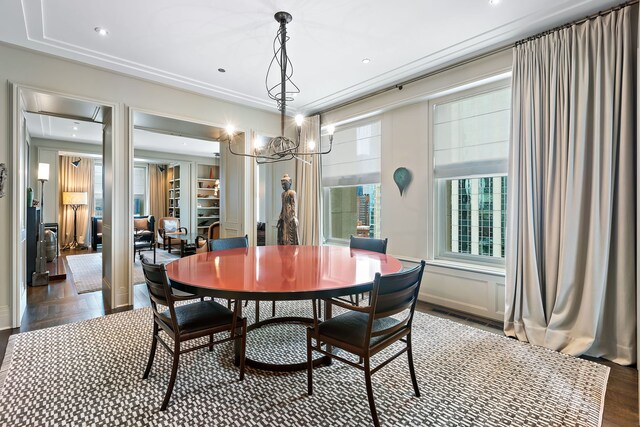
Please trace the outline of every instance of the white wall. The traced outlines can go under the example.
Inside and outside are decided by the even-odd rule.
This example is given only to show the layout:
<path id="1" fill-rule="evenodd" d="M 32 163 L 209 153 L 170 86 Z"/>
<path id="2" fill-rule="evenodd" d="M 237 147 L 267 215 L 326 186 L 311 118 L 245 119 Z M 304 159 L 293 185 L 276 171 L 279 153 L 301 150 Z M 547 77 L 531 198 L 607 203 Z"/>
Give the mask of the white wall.
<path id="1" fill-rule="evenodd" d="M 434 248 L 433 228 L 434 214 L 433 181 L 429 163 L 431 139 L 429 124 L 428 99 L 442 95 L 453 89 L 510 72 L 512 62 L 511 51 L 507 50 L 404 86 L 403 90 L 395 90 L 322 114 L 323 125 L 348 121 L 364 116 L 380 114 L 382 123 L 381 168 L 381 235 L 389 238 L 388 252 L 402 259 L 416 261 L 424 258 L 428 263 L 421 290 L 421 300 L 489 318 L 502 320 L 504 305 L 504 272 L 492 270 L 473 271 L 433 260 Z M 401 197 L 393 178 L 393 172 L 400 166 L 408 168 L 413 174 L 412 183 Z"/>
<path id="2" fill-rule="evenodd" d="M 69 61 L 0 44 L 0 80 L 4 82 L 0 87 L 0 105 L 9 106 L 11 96 L 9 82 L 77 97 L 101 101 L 115 106 L 113 135 L 115 139 L 114 173 L 105 175 L 105 179 L 113 178 L 113 192 L 117 195 L 113 215 L 113 239 L 115 251 L 113 265 L 114 307 L 128 305 L 132 302 L 128 284 L 129 264 L 129 203 L 126 199 L 129 192 L 130 143 L 129 139 L 127 107 L 155 111 L 167 115 L 223 127 L 230 121 L 238 129 L 247 132 L 254 128 L 275 134 L 279 132 L 279 115 L 180 90 Z M 11 188 L 15 175 L 15 170 L 11 165 L 12 142 L 11 111 L 5 107 L 0 114 L 0 162 L 5 162 L 9 167 L 8 195 L 0 200 L 0 236 L 11 236 L 11 217 L 15 197 Z M 14 245 L 9 238 L 0 240 L 0 311 L 13 308 L 11 301 L 13 284 L 11 280 L 13 269 L 11 255 Z M 236 180 L 244 174 L 244 162 L 238 167 L 227 171 L 226 179 Z M 12 326 L 3 322 L 0 329 Z M 236 190 L 243 193 L 245 187 L 241 186 Z M 244 205 L 237 205 L 240 210 Z"/>

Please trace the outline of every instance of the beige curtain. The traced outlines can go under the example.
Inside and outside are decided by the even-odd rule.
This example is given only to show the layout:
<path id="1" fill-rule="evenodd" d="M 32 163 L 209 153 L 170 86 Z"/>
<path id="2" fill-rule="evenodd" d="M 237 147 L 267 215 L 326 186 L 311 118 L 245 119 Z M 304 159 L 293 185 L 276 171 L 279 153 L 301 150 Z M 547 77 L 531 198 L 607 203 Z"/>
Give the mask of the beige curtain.
<path id="1" fill-rule="evenodd" d="M 321 156 L 319 155 L 303 156 L 301 158 L 310 163 L 305 163 L 300 161 L 296 161 L 295 181 L 294 183 L 298 201 L 299 236 L 301 245 L 317 245 L 321 243 L 320 233 L 321 215 Z M 320 117 L 318 115 L 306 118 L 301 131 L 301 141 L 305 142 L 312 140 L 316 142 L 316 148 L 320 143 Z"/>
<path id="2" fill-rule="evenodd" d="M 78 243 L 85 245 L 90 245 L 90 218 L 93 214 L 94 206 L 94 161 L 89 158 L 81 158 L 78 168 L 71 164 L 80 157 L 60 156 L 59 189 L 60 192 L 59 197 L 60 202 L 59 211 L 59 234 L 58 239 L 61 246 L 67 245 L 73 241 L 74 231 L 74 211 L 70 206 L 62 205 L 62 192 L 87 192 L 87 198 L 88 204 L 79 207 L 77 211 L 77 221 L 76 226 Z"/>
<path id="3" fill-rule="evenodd" d="M 167 179 L 167 165 L 162 165 L 148 164 L 149 178 L 149 210 L 150 214 L 154 216 L 157 230 L 158 219 L 167 216 L 167 200 L 168 196 Z M 159 168 L 163 168 L 162 172 Z"/>
<path id="4" fill-rule="evenodd" d="M 636 358 L 636 194 L 636 137 L 635 131 L 637 6 L 624 8 L 517 46 L 514 51 L 512 109 L 513 115 L 509 175 L 505 333 L 521 340 L 574 355 L 585 354 L 609 359 L 622 364 L 633 364 Z"/>

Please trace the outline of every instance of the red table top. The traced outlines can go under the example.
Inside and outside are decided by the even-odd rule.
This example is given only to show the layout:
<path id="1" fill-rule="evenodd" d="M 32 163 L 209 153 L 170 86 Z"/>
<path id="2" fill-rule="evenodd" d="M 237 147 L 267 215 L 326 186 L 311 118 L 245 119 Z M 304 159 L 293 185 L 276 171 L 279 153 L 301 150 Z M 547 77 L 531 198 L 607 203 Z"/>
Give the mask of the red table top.
<path id="1" fill-rule="evenodd" d="M 247 248 L 208 252 L 179 259 L 166 265 L 169 278 L 177 288 L 202 295 L 223 296 L 234 298 L 257 299 L 302 299 L 344 295 L 368 289 L 377 272 L 387 274 L 400 271 L 402 267 L 400 261 L 391 256 L 363 250 L 353 250 L 347 247 L 327 246 L 256 246 Z"/>

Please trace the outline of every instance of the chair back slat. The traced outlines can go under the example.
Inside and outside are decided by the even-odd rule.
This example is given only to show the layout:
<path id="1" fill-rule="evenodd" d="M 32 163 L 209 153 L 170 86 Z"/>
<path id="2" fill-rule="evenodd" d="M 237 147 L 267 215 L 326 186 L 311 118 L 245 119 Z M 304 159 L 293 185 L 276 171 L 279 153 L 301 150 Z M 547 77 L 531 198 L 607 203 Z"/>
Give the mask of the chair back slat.
<path id="1" fill-rule="evenodd" d="M 159 314 L 157 307 L 158 304 L 166 306 L 169 308 L 172 330 L 178 331 L 175 314 L 173 294 L 169 282 L 165 266 L 162 264 L 153 264 L 147 261 L 145 257 L 141 255 L 140 257 L 143 271 L 152 307 L 155 315 L 158 316 Z"/>
<path id="2" fill-rule="evenodd" d="M 246 235 L 242 237 L 225 238 L 223 239 L 209 240 L 209 250 L 212 251 L 232 249 L 241 248 L 248 248 L 248 236 Z"/>
<path id="3" fill-rule="evenodd" d="M 411 326 L 423 273 L 425 265 L 423 260 L 420 265 L 410 270 L 383 276 L 376 274 L 373 288 L 371 292 L 371 301 L 368 327 L 365 344 L 370 341 L 371 336 L 377 336 L 390 334 Z M 379 329 L 372 333 L 374 320 L 389 317 L 394 315 L 406 311 L 407 315 L 397 324 L 385 329 Z"/>
<path id="4" fill-rule="evenodd" d="M 350 249 L 359 249 L 371 251 L 383 254 L 386 254 L 387 246 L 387 239 L 381 239 L 357 237 L 351 236 L 350 239 Z"/>
<path id="5" fill-rule="evenodd" d="M 383 317 L 387 317 L 391 314 L 385 314 L 392 311 L 394 314 L 410 308 L 413 303 L 415 297 L 417 296 L 415 290 L 419 283 L 414 283 L 413 285 L 396 291 L 391 293 L 381 294 L 379 291 L 374 315 L 376 318 Z"/>

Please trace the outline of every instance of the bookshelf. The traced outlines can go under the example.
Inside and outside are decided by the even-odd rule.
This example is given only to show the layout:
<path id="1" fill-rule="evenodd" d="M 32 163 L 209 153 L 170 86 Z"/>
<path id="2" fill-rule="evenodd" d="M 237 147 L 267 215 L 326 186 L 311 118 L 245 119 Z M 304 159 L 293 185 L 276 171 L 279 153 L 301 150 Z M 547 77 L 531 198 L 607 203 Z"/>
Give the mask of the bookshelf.
<path id="1" fill-rule="evenodd" d="M 181 205 L 180 201 L 181 193 L 181 166 L 178 164 L 168 166 L 167 178 L 168 182 L 168 216 L 173 217 L 180 218 L 180 211 Z"/>
<path id="2" fill-rule="evenodd" d="M 218 165 L 210 164 L 197 164 L 196 169 L 196 214 L 197 232 L 200 234 L 205 234 L 209 226 L 220 219 L 220 186 L 219 173 L 220 169 Z"/>

